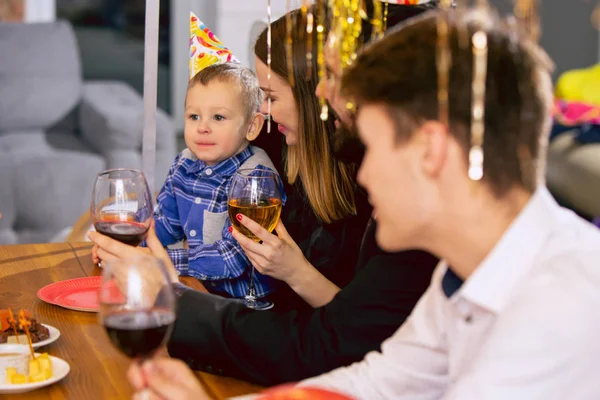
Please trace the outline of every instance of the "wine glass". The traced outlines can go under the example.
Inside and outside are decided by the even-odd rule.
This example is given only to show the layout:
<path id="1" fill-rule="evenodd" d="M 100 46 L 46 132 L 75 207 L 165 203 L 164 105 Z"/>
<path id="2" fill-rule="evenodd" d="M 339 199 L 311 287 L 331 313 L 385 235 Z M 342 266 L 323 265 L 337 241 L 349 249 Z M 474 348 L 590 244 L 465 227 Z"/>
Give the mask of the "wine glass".
<path id="1" fill-rule="evenodd" d="M 156 351 L 167 342 L 170 337 L 175 319 L 175 306 L 176 302 L 170 279 L 162 262 L 156 258 L 149 255 L 141 255 L 136 257 L 106 262 L 103 269 L 102 282 L 99 292 L 99 301 L 100 307 L 99 318 L 114 346 L 127 356 L 136 359 L 140 362 L 153 356 Z"/>
<path id="2" fill-rule="evenodd" d="M 242 214 L 256 222 L 271 233 L 279 221 L 282 208 L 282 203 L 279 176 L 271 170 L 253 169 L 240 169 L 233 176 L 228 196 L 228 211 L 230 219 L 234 228 L 247 237 L 259 243 L 261 241 L 236 219 L 236 214 Z M 259 310 L 265 310 L 274 307 L 272 302 L 256 298 L 254 278 L 254 266 L 252 266 L 248 290 L 244 300 L 247 307 Z"/>
<path id="3" fill-rule="evenodd" d="M 153 214 L 152 200 L 147 182 L 144 175 L 141 171 L 133 169 L 112 169 L 98 173 L 94 186 L 90 209 L 91 216 L 95 229 L 99 232 L 116 240 L 132 246 L 137 246 L 144 240 L 149 229 Z"/>

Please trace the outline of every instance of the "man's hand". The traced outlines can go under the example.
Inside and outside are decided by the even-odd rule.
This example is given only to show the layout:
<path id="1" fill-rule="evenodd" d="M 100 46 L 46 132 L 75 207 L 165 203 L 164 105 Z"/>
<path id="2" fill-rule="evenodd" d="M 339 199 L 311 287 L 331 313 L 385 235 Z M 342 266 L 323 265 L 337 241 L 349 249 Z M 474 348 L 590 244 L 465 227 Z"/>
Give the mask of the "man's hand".
<path id="1" fill-rule="evenodd" d="M 141 400 L 152 399 L 177 400 L 210 400 L 210 398 L 198 381 L 196 376 L 188 366 L 179 360 L 167 358 L 155 358 L 148 361 L 144 362 L 141 368 L 137 362 L 133 362 L 128 370 L 127 377 L 135 392 L 133 398 Z"/>

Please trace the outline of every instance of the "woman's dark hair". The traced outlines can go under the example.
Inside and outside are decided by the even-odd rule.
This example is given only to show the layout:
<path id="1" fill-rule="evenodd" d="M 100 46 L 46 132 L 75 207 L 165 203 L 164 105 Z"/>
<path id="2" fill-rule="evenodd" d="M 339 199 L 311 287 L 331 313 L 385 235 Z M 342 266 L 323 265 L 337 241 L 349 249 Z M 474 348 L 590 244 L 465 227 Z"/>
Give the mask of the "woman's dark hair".
<path id="1" fill-rule="evenodd" d="M 331 141 L 331 147 L 334 152 L 334 156 L 339 160 L 348 163 L 360 163 L 364 153 L 364 147 L 359 139 L 354 126 L 347 127 L 342 124 L 330 137 Z M 438 8 L 438 0 L 433 0 L 427 3 L 416 5 L 408 5 L 388 4 L 387 23 L 386 29 L 391 28 L 400 23 L 410 18 L 420 15 L 427 11 Z M 359 39 L 364 45 L 371 41 L 373 29 L 372 20 L 373 20 L 374 10 L 372 2 L 366 1 L 366 10 L 367 18 L 363 20 L 361 32 Z"/>

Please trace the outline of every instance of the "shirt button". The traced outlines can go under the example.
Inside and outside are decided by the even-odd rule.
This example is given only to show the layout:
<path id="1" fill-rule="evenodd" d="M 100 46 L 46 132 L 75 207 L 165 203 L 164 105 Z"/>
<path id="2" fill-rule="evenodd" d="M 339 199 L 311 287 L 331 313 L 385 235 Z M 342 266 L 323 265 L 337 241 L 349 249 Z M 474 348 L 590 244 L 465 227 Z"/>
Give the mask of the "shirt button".
<path id="1" fill-rule="evenodd" d="M 196 203 L 194 204 L 201 204 L 201 198 L 197 197 L 194 202 Z"/>
<path id="2" fill-rule="evenodd" d="M 191 230 L 189 233 L 189 234 L 191 237 L 195 237 L 196 236 L 196 232 L 195 230 Z"/>
<path id="3" fill-rule="evenodd" d="M 209 176 L 212 175 L 213 171 L 212 169 L 208 168 L 205 170 L 205 174 Z"/>

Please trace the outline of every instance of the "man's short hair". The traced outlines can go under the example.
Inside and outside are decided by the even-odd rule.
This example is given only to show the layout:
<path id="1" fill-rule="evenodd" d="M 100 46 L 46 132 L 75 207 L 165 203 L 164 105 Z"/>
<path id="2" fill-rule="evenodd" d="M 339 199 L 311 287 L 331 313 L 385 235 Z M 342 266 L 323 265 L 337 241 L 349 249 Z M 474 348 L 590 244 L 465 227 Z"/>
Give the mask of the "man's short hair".
<path id="1" fill-rule="evenodd" d="M 243 103 L 246 109 L 245 112 L 246 121 L 249 121 L 255 113 L 259 111 L 264 98 L 264 93 L 260 88 L 258 80 L 256 76 L 249 68 L 237 63 L 227 62 L 229 63 L 220 63 L 211 65 L 198 72 L 189 82 L 188 89 L 199 83 L 205 86 L 214 80 L 233 83 L 238 86 L 242 96 Z"/>
<path id="2" fill-rule="evenodd" d="M 552 86 L 550 75 L 553 66 L 546 53 L 536 44 L 518 35 L 516 29 L 497 20 L 495 16 L 478 11 L 451 14 L 449 21 L 449 38 L 451 53 L 451 66 L 449 74 L 449 130 L 463 148 L 466 160 L 470 146 L 471 107 L 473 66 L 473 54 L 470 39 L 476 31 L 481 29 L 487 33 L 488 52 L 485 106 L 484 162 L 484 181 L 498 198 L 502 196 L 513 186 L 519 185 L 532 192 L 543 179 L 547 139 L 551 117 Z M 343 94 L 360 106 L 366 104 L 383 104 L 394 122 L 398 140 L 407 139 L 425 120 L 438 120 L 436 49 L 438 37 L 437 24 L 439 12 L 430 12 L 398 26 L 384 38 L 364 50 L 352 65 L 346 69 L 342 81 Z M 469 41 L 464 45 L 465 34 Z"/>

